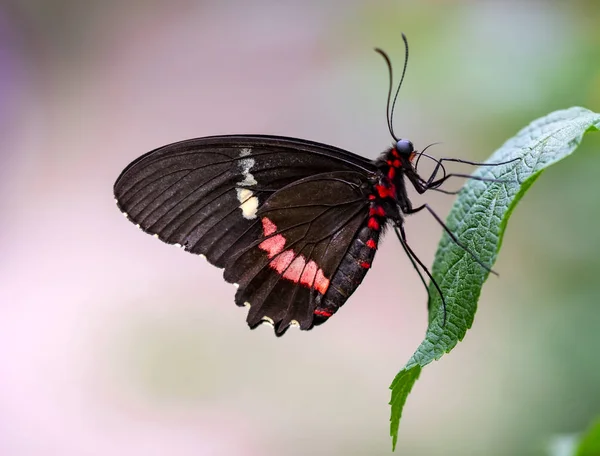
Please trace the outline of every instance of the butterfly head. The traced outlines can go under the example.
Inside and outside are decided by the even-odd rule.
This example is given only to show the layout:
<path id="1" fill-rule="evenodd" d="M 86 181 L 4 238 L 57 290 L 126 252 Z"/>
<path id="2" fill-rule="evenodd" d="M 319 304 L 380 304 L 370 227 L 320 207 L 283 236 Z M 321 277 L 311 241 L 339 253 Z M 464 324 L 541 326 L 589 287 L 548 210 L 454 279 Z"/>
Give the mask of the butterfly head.
<path id="1" fill-rule="evenodd" d="M 411 162 L 415 155 L 414 147 L 412 142 L 406 139 L 399 139 L 394 146 L 395 150 L 400 157 L 407 159 Z"/>
<path id="2" fill-rule="evenodd" d="M 413 143 L 406 139 L 398 139 L 387 151 L 383 152 L 376 162 L 377 167 L 379 168 L 385 180 L 391 184 L 398 190 L 404 186 L 404 178 L 407 177 L 410 179 L 417 175 L 413 163 L 413 159 L 418 155 L 414 148 Z"/>

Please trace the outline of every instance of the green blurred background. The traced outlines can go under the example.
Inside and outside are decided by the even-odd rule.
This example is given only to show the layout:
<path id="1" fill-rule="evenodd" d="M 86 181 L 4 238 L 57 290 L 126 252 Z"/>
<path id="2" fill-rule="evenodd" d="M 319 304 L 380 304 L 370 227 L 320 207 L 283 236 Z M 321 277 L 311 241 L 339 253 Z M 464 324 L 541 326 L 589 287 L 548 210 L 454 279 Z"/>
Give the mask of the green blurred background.
<path id="1" fill-rule="evenodd" d="M 136 231 L 113 206 L 112 185 L 122 168 L 147 150 L 184 138 L 225 133 L 263 133 L 296 136 L 333 144 L 373 158 L 390 144 L 384 117 L 387 72 L 373 46 L 385 48 L 400 70 L 403 54 L 400 32 L 406 32 L 412 49 L 409 69 L 396 114 L 396 132 L 421 147 L 438 140 L 432 154 L 483 160 L 526 123 L 551 111 L 577 104 L 600 112 L 600 3 L 596 1 L 369 1 L 365 0 L 281 1 L 112 1 L 0 0 L 0 210 L 0 455 L 388 455 L 389 383 L 419 343 L 426 329 L 426 294 L 397 241 L 388 236 L 367 279 L 340 313 L 326 325 L 304 334 L 294 330 L 277 340 L 268 328 L 248 331 L 244 311 L 233 304 L 234 289 L 222 281 L 219 270 Z M 581 431 L 600 410 L 600 280 L 600 179 L 600 134 L 589 134 L 576 154 L 544 173 L 513 214 L 496 267 L 501 276 L 485 284 L 473 328 L 452 354 L 425 369 L 404 410 L 397 453 L 403 455 L 541 455 L 553 434 Z M 410 218 L 406 229 L 413 248 L 430 265 L 442 230 L 424 213 Z M 444 216 L 453 197 L 436 194 L 425 198 Z"/>

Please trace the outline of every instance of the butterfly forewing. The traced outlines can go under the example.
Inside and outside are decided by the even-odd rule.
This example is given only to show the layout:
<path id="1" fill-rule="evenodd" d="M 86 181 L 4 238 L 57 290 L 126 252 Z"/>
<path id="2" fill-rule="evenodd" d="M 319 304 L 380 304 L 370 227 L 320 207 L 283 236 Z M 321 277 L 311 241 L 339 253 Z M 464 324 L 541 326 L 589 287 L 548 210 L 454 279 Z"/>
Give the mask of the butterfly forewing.
<path id="1" fill-rule="evenodd" d="M 371 164 L 367 160 L 339 149 L 315 143 L 277 137 L 249 136 L 227 136 L 202 138 L 180 142 L 157 149 L 139 158 L 126 168 L 116 182 L 114 190 L 118 205 L 128 218 L 145 231 L 158 235 L 161 240 L 173 244 L 179 244 L 193 253 L 206 254 L 226 228 L 231 234 L 218 244 L 221 248 L 245 232 L 256 220 L 256 210 L 271 194 L 288 184 L 304 177 L 328 171 L 361 169 Z"/>

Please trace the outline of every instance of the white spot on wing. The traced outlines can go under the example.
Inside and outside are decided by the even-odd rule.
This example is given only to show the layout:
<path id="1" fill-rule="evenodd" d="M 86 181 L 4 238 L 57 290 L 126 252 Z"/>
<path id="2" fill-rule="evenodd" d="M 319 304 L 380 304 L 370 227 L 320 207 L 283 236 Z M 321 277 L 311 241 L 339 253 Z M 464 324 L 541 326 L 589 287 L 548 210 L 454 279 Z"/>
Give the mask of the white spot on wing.
<path id="1" fill-rule="evenodd" d="M 259 203 L 258 199 L 250 189 L 246 188 L 237 188 L 237 196 L 242 212 L 243 217 L 247 219 L 255 219 Z M 253 158 L 243 158 L 238 162 L 243 179 L 236 184 L 242 187 L 249 187 L 254 186 L 258 183 L 250 171 L 256 162 Z M 240 157 L 249 157 L 252 152 L 250 148 L 243 148 L 240 152 Z"/>
<path id="2" fill-rule="evenodd" d="M 300 325 L 298 321 L 296 320 L 292 320 L 289 325 L 291 327 L 299 327 Z"/>
<path id="3" fill-rule="evenodd" d="M 233 285 L 235 288 L 239 288 L 239 284 L 237 283 L 233 283 Z"/>
<path id="4" fill-rule="evenodd" d="M 176 243 L 172 245 L 176 246 L 174 247 L 181 248 L 182 246 L 182 245 L 178 243 Z"/>
<path id="5" fill-rule="evenodd" d="M 206 256 L 203 254 L 201 254 L 199 255 L 201 259 L 206 260 Z"/>
<path id="6" fill-rule="evenodd" d="M 263 325 L 267 325 L 271 327 L 272 328 L 274 328 L 274 320 L 267 316 L 265 316 L 261 319 L 263 323 Z"/>
<path id="7" fill-rule="evenodd" d="M 251 304 L 248 302 L 244 302 L 244 307 L 249 308 L 251 307 Z"/>
<path id="8" fill-rule="evenodd" d="M 258 184 L 254 177 L 250 172 L 250 170 L 255 164 L 255 160 L 251 158 L 246 158 L 248 159 L 243 159 L 239 161 L 239 165 L 241 169 L 242 175 L 244 178 L 243 180 L 237 183 L 237 185 L 244 186 L 252 186 Z"/>
<path id="9" fill-rule="evenodd" d="M 242 211 L 243 217 L 247 219 L 254 219 L 258 215 L 256 215 L 259 203 L 258 199 L 251 190 L 244 188 L 238 188 L 237 191 L 238 199 L 241 203 L 239 207 Z"/>
<path id="10" fill-rule="evenodd" d="M 252 174 L 248 173 L 243 180 L 237 183 L 237 185 L 249 187 L 250 186 L 256 185 L 258 183 L 254 178 Z"/>

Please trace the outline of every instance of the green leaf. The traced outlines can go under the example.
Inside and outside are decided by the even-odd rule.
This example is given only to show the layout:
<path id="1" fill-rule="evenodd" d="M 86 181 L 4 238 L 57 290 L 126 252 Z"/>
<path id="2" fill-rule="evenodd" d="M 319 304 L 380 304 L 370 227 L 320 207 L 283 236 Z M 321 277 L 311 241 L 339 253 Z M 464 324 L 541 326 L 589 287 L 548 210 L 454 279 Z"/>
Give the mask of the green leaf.
<path id="1" fill-rule="evenodd" d="M 597 419 L 582 437 L 576 452 L 575 455 L 578 456 L 596 456 L 600 455 L 600 419 Z"/>
<path id="2" fill-rule="evenodd" d="M 395 449 L 397 439 L 399 424 L 403 408 L 407 397 L 420 374 L 421 370 L 421 366 L 417 365 L 409 369 L 404 369 L 398 373 L 390 387 L 393 391 L 390 403 L 392 411 L 397 411 L 397 413 L 392 413 L 390 427 L 390 432 L 393 442 L 393 449 Z"/>
<path id="3" fill-rule="evenodd" d="M 499 180 L 503 182 L 486 182 L 470 179 L 462 189 L 446 221 L 448 227 L 483 263 L 491 267 L 495 262 L 510 215 L 527 190 L 546 168 L 571 154 L 578 146 L 586 132 L 600 129 L 600 115 L 580 107 L 576 107 L 565 110 L 556 111 L 531 123 L 494 153 L 487 163 L 498 163 L 518 159 L 510 163 L 492 167 L 480 167 L 473 175 Z M 429 325 L 424 339 L 413 355 L 391 384 L 391 433 L 394 449 L 397 441 L 399 423 L 404 403 L 422 368 L 450 351 L 461 341 L 472 324 L 482 286 L 489 274 L 462 248 L 454 244 L 446 232 L 439 243 L 432 269 L 432 274 L 443 292 L 446 302 L 446 320 L 444 325 L 441 297 L 430 283 L 429 294 L 431 298 L 430 304 Z"/>

